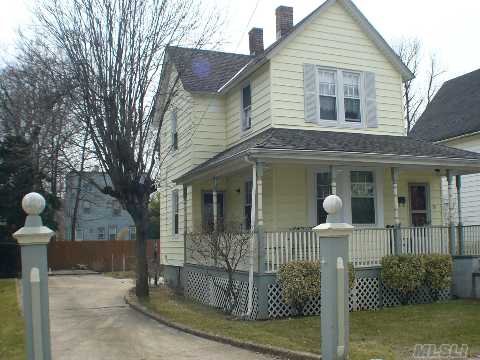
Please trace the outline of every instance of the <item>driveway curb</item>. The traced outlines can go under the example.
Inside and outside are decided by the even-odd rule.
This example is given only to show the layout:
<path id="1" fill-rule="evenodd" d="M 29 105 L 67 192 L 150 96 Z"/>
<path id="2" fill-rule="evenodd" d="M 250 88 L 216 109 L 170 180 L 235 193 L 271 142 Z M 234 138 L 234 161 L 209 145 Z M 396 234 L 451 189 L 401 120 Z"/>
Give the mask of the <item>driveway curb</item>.
<path id="1" fill-rule="evenodd" d="M 169 320 L 150 310 L 138 302 L 136 296 L 132 294 L 131 290 L 124 297 L 125 301 L 130 307 L 152 319 L 167 326 L 199 337 L 218 342 L 268 355 L 278 356 L 282 358 L 294 360 L 320 360 L 322 356 L 305 352 L 299 352 L 277 347 L 262 345 L 250 342 L 245 342 L 227 337 L 206 333 Z"/>

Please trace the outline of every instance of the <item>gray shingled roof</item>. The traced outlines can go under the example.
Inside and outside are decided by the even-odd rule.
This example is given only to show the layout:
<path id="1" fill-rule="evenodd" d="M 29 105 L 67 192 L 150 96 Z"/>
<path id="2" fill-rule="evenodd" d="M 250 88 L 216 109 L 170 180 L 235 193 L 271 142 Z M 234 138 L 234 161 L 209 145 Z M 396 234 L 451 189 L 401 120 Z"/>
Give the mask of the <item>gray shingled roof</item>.
<path id="1" fill-rule="evenodd" d="M 446 82 L 440 89 L 419 119 L 411 131 L 410 136 L 420 139 L 431 141 L 438 141 L 480 131 L 480 69 L 453 79 Z"/>
<path id="2" fill-rule="evenodd" d="M 351 153 L 406 156 L 436 159 L 478 160 L 480 165 L 480 154 L 436 144 L 403 136 L 397 136 L 366 134 L 357 132 L 353 133 L 279 128 L 270 128 L 222 152 L 198 166 L 186 174 L 182 178 L 199 173 L 211 166 L 235 157 L 247 155 L 250 150 L 273 150 L 277 149 L 286 150 L 308 150 L 322 152 L 340 152 Z"/>
<path id="3" fill-rule="evenodd" d="M 168 55 L 175 65 L 185 90 L 192 92 L 215 92 L 230 79 L 252 59 L 252 56 L 248 55 L 196 49 L 177 47 L 168 47 Z"/>

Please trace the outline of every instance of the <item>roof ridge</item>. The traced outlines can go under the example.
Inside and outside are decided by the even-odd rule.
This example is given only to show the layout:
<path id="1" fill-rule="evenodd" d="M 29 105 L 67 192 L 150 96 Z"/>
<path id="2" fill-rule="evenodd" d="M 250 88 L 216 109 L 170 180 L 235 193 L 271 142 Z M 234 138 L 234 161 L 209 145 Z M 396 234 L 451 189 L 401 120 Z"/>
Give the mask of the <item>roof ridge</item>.
<path id="1" fill-rule="evenodd" d="M 219 54 L 229 55 L 242 56 L 247 57 L 254 58 L 254 56 L 248 54 L 244 54 L 231 52 L 219 50 L 204 49 L 187 47 L 181 46 L 173 46 L 171 45 L 167 47 L 173 49 L 175 49 L 188 50 L 202 52 L 218 53 Z"/>

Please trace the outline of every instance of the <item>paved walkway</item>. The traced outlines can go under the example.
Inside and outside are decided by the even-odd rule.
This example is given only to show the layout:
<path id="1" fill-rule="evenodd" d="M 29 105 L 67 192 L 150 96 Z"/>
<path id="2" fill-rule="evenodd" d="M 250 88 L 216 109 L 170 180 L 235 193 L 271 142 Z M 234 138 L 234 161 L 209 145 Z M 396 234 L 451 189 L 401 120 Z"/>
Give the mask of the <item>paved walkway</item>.
<path id="1" fill-rule="evenodd" d="M 188 359 L 223 360 L 227 359 L 244 360 L 265 360 L 273 358 L 186 334 L 162 325 L 130 309 L 123 301 L 124 293 L 133 286 L 131 280 L 120 280 L 98 275 L 88 275 L 84 276 L 57 276 L 49 278 L 50 312 L 53 356 L 55 360 L 61 359 L 78 360 L 113 360 Z"/>

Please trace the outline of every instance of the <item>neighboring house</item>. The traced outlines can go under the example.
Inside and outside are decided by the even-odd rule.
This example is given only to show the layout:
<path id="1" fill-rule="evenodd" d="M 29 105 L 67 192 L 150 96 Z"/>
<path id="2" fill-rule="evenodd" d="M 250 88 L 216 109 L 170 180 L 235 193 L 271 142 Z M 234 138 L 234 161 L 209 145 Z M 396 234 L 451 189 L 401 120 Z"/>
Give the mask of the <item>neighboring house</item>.
<path id="1" fill-rule="evenodd" d="M 424 242 L 431 233 L 431 225 L 442 225 L 441 186 L 440 178 L 450 170 L 460 174 L 480 171 L 479 154 L 408 138 L 405 134 L 402 106 L 402 83 L 412 78 L 412 73 L 350 0 L 328 0 L 297 24 L 293 25 L 293 8 L 281 6 L 276 10 L 277 40 L 264 50 L 262 29 L 254 28 L 249 32 L 250 55 L 170 47 L 166 59 L 171 79 L 180 76 L 179 91 L 163 123 L 160 154 L 165 159 L 159 181 L 161 207 L 160 218 L 162 262 L 165 266 L 167 280 L 175 282 L 184 265 L 189 262 L 185 234 L 221 221 L 237 223 L 250 230 L 252 210 L 256 215 L 255 229 L 266 235 L 258 238 L 259 249 L 255 272 L 275 272 L 281 263 L 293 259 L 287 249 L 297 237 L 302 250 L 295 252 L 297 258 L 319 259 L 310 242 L 313 238 L 307 230 L 327 219 L 321 203 L 328 194 L 335 193 L 342 198 L 344 206 L 338 219 L 355 225 L 358 230 L 352 254 L 356 266 L 378 265 L 381 257 L 392 252 L 389 226 L 422 227 L 418 234 Z M 415 241 L 401 244 L 407 252 Z"/>
<path id="2" fill-rule="evenodd" d="M 445 82 L 414 126 L 411 132 L 412 137 L 469 151 L 480 152 L 480 69 Z M 461 212 L 463 225 L 480 225 L 480 174 L 461 176 Z M 443 185 L 444 203 L 448 205 L 447 186 L 445 179 Z"/>
<path id="3" fill-rule="evenodd" d="M 82 174 L 77 213 L 75 240 L 135 240 L 136 229 L 133 220 L 128 212 L 124 210 L 117 200 L 109 196 L 102 193 L 94 184 L 101 186 L 105 186 L 105 182 L 111 187 L 110 178 L 102 173 L 97 171 L 85 172 Z M 71 172 L 67 175 L 64 205 L 66 240 L 72 240 L 71 227 L 78 190 L 79 174 Z"/>

